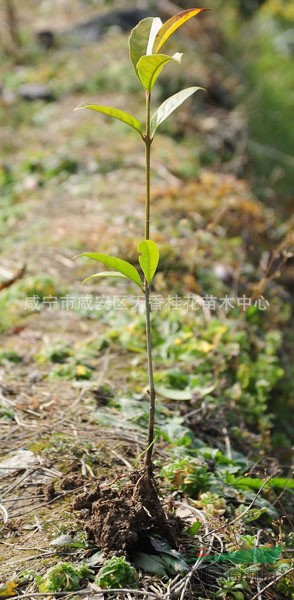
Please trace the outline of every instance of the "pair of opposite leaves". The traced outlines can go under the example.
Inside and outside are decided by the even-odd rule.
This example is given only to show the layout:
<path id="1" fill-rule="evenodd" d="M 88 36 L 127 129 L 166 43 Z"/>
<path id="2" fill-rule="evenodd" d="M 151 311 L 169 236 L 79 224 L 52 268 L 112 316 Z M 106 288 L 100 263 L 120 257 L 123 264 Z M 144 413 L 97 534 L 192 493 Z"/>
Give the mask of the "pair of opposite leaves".
<path id="1" fill-rule="evenodd" d="M 171 61 L 180 63 L 182 54 L 176 53 L 172 56 L 159 53 L 160 49 L 176 30 L 190 19 L 208 9 L 202 8 L 184 10 L 163 24 L 158 17 L 148 17 L 139 22 L 137 26 L 133 29 L 129 38 L 129 44 L 130 58 L 139 79 L 145 89 L 150 93 L 164 65 Z M 94 259 L 114 269 L 114 271 L 101 272 L 87 278 L 83 281 L 106 276 L 125 277 L 132 281 L 143 290 L 143 285 L 140 275 L 133 265 L 119 258 L 98 253 L 85 253 L 78 255 Z M 192 94 L 202 88 L 194 86 L 180 91 L 164 101 L 151 117 L 151 138 L 153 138 L 158 126 Z M 157 245 L 151 240 L 144 240 L 138 244 L 139 262 L 148 285 L 150 285 L 156 271 L 159 259 L 159 253 Z M 76 110 L 86 108 L 111 116 L 127 124 L 134 129 L 143 137 L 141 122 L 130 114 L 116 108 L 93 104 L 80 104 Z"/>
<path id="2" fill-rule="evenodd" d="M 180 63 L 182 54 L 178 52 L 171 56 L 159 52 L 163 45 L 172 35 L 176 30 L 193 17 L 209 9 L 201 8 L 184 10 L 171 18 L 163 24 L 158 17 L 148 17 L 139 22 L 138 24 L 132 31 L 129 38 L 129 44 L 130 58 L 136 73 L 141 83 L 147 92 L 151 92 L 156 80 L 165 64 L 171 61 Z M 204 88 L 193 86 L 180 91 L 163 102 L 153 115 L 151 119 L 151 137 L 152 139 L 159 125 L 190 96 L 197 91 Z M 125 111 L 111 107 L 87 103 L 79 105 L 75 110 L 87 108 L 113 117 L 127 124 L 134 129 L 142 136 L 142 125 L 140 121 Z"/>
<path id="3" fill-rule="evenodd" d="M 140 275 L 136 268 L 130 263 L 122 259 L 104 254 L 96 253 L 84 253 L 77 256 L 83 256 L 91 258 L 112 268 L 114 271 L 101 272 L 88 277 L 82 282 L 84 283 L 94 278 L 98 278 L 108 276 L 120 277 L 127 278 L 136 284 L 142 291 L 144 288 Z M 150 285 L 156 271 L 159 259 L 159 251 L 156 243 L 151 240 L 143 240 L 138 245 L 138 251 L 140 252 L 139 261 L 141 267 L 148 285 Z"/>

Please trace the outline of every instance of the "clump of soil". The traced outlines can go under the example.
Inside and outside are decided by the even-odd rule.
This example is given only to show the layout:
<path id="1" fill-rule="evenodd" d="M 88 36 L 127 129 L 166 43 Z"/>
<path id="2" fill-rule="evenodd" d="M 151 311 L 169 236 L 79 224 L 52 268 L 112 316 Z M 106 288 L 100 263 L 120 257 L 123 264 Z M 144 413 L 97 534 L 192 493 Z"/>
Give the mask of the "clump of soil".
<path id="1" fill-rule="evenodd" d="M 109 487 L 102 489 L 98 482 L 93 492 L 80 495 L 74 503 L 74 509 L 87 509 L 85 528 L 90 538 L 106 553 L 119 552 L 128 553 L 139 548 L 149 534 L 160 536 L 169 542 L 174 547 L 178 546 L 174 531 L 180 529 L 180 524 L 172 515 L 167 517 L 159 499 L 156 485 L 153 478 L 148 478 L 145 471 L 135 471 L 131 476 L 131 481 L 120 490 Z"/>
<path id="2" fill-rule="evenodd" d="M 43 490 L 44 496 L 46 501 L 50 501 L 54 499 L 57 495 L 54 482 L 49 482 L 43 486 Z"/>
<path id="3" fill-rule="evenodd" d="M 66 476 L 62 480 L 61 484 L 61 488 L 65 490 L 73 490 L 82 486 L 85 482 L 85 477 L 79 474 L 70 474 Z"/>

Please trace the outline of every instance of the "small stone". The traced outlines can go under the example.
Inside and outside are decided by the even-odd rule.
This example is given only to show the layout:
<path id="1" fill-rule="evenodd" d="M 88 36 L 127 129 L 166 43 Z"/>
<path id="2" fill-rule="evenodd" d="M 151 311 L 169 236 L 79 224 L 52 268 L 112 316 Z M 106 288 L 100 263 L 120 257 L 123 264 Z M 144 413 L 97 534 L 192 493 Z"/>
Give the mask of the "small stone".
<path id="1" fill-rule="evenodd" d="M 55 97 L 52 91 L 46 86 L 42 84 L 24 84 L 19 87 L 17 91 L 19 96 L 25 100 L 33 102 L 33 101 L 42 100 L 47 102 L 54 101 Z"/>

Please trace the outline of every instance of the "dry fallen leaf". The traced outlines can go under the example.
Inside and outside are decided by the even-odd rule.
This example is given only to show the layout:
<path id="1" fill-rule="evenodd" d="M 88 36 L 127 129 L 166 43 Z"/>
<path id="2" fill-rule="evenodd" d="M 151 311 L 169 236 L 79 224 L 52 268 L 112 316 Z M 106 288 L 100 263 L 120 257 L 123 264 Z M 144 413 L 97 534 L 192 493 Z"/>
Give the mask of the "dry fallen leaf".
<path id="1" fill-rule="evenodd" d="M 9 581 L 3 585 L 0 585 L 0 598 L 7 598 L 11 597 L 15 595 L 15 591 L 17 587 L 17 582 L 13 581 Z"/>

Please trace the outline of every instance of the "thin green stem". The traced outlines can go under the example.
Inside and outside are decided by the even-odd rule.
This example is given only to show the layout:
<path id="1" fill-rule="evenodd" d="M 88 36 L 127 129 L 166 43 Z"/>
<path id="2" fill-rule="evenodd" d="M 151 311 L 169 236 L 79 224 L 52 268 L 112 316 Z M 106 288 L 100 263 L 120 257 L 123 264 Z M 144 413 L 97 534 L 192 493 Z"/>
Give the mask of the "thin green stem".
<path id="1" fill-rule="evenodd" d="M 145 306 L 146 324 L 146 341 L 147 357 L 148 373 L 149 389 L 148 391 L 150 400 L 149 409 L 148 434 L 147 450 L 146 454 L 145 463 L 148 477 L 151 478 L 153 470 L 152 461 L 154 434 L 155 408 L 155 401 L 156 399 L 153 372 L 152 350 L 151 329 L 151 318 L 150 295 L 150 288 L 148 283 L 145 278 L 144 283 Z M 145 220 L 145 239 L 150 240 L 150 184 L 151 162 L 151 149 L 152 139 L 150 135 L 151 125 L 150 109 L 151 107 L 151 93 L 146 91 L 146 127 L 144 139 L 145 147 L 145 157 L 146 161 L 145 165 L 146 187 Z"/>
<path id="2" fill-rule="evenodd" d="M 146 328 L 147 363 L 148 367 L 148 375 L 149 387 L 148 392 L 150 401 L 149 406 L 148 434 L 147 449 L 145 463 L 148 474 L 151 478 L 153 469 L 152 466 L 152 459 L 154 435 L 155 407 L 155 402 L 156 398 L 154 382 L 153 371 L 152 351 L 151 330 L 151 321 L 150 298 L 150 289 L 148 285 L 145 285 L 145 294 Z"/>
<path id="3" fill-rule="evenodd" d="M 146 90 L 146 129 L 144 138 L 145 146 L 145 167 L 146 189 L 145 217 L 145 238 L 147 241 L 150 237 L 150 187 L 151 165 L 151 146 L 152 140 L 150 137 L 150 133 L 151 121 L 150 117 L 151 101 L 151 93 Z"/>

